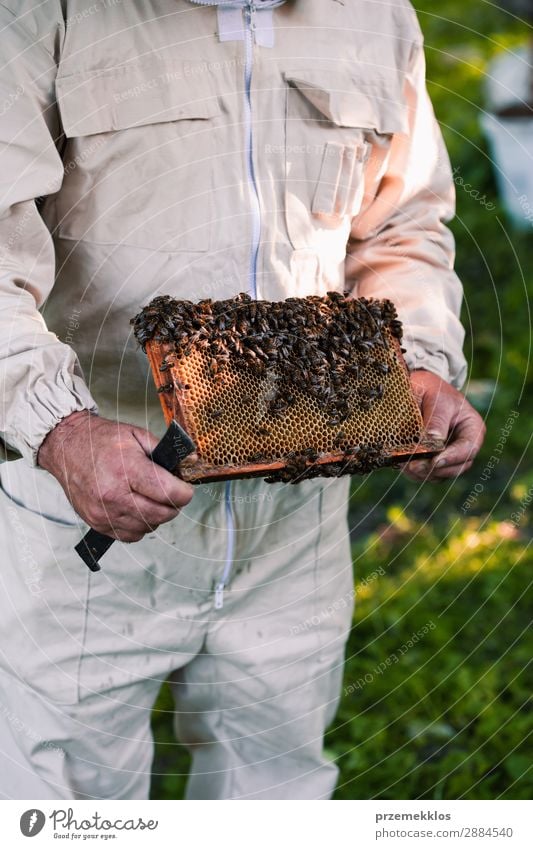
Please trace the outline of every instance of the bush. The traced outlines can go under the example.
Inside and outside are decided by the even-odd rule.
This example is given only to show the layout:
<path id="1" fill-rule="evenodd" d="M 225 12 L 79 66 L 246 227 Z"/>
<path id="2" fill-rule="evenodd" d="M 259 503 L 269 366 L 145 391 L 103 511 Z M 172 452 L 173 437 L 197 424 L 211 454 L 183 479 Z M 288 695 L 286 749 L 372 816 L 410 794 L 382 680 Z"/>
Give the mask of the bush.
<path id="1" fill-rule="evenodd" d="M 343 699 L 335 724 L 327 739 L 328 751 L 337 759 L 342 772 L 337 798 L 526 798 L 533 792 L 533 775 L 525 752 L 530 722 L 527 707 L 533 682 L 530 668 L 531 644 L 527 638 L 530 615 L 525 596 L 529 581 L 528 545 L 524 533 L 512 523 L 472 518 L 460 523 L 453 519 L 442 534 L 430 526 L 391 509 L 388 524 L 354 547 L 355 559 L 367 575 L 381 565 L 387 575 L 368 585 L 357 600 L 355 625 L 348 645 Z"/>

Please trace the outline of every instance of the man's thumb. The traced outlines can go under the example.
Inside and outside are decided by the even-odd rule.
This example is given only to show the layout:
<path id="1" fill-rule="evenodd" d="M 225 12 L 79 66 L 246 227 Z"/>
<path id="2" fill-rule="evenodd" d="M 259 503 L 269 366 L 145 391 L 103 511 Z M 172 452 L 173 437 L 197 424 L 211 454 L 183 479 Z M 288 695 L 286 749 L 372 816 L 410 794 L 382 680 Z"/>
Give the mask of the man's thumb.
<path id="1" fill-rule="evenodd" d="M 425 431 L 430 438 L 441 440 L 445 441 L 448 436 L 450 425 L 450 417 L 448 413 L 447 405 L 443 404 L 439 406 L 435 402 L 435 398 L 429 399 L 425 397 L 422 409 Z"/>

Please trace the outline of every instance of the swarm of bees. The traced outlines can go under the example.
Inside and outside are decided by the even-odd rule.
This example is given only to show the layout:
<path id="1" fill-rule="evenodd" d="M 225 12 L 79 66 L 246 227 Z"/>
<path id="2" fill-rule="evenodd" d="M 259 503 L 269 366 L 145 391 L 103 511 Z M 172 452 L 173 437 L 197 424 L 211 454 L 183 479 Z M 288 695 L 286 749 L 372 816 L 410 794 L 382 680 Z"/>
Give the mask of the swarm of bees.
<path id="1" fill-rule="evenodd" d="M 305 298 L 290 298 L 280 302 L 256 301 L 244 293 L 223 301 L 201 300 L 197 302 L 174 299 L 167 295 L 157 297 L 131 321 L 137 341 L 144 348 L 150 340 L 171 346 L 172 357 L 177 360 L 191 356 L 193 350 L 201 351 L 209 364 L 209 373 L 213 382 L 223 382 L 227 368 L 248 370 L 253 376 L 267 381 L 270 389 L 264 401 L 269 416 L 274 420 L 282 418 L 295 402 L 295 391 L 304 392 L 317 402 L 326 415 L 328 424 L 336 432 L 335 445 L 343 445 L 344 462 L 313 465 L 319 455 L 315 448 L 287 453 L 285 468 L 270 475 L 266 481 L 297 482 L 306 478 L 363 472 L 384 464 L 382 444 L 346 446 L 342 424 L 356 410 L 367 411 L 384 396 L 384 381 L 391 367 L 386 363 L 390 335 L 401 341 L 402 329 L 393 304 L 390 300 L 354 299 L 338 292 L 328 292 L 326 296 L 309 296 Z M 206 416 L 215 423 L 225 415 L 222 409 L 210 409 Z M 264 421 L 257 426 L 257 434 L 266 437 L 271 433 Z M 257 451 L 249 459 L 250 463 L 269 459 Z M 164 383 L 158 390 L 163 393 L 172 391 L 173 383 Z M 167 354 L 159 370 L 165 372 L 170 366 Z M 357 381 L 364 368 L 366 380 Z"/>
<path id="2" fill-rule="evenodd" d="M 173 341 L 176 357 L 189 356 L 194 347 L 209 352 L 211 373 L 216 380 L 223 380 L 224 369 L 231 357 L 233 366 L 246 368 L 259 377 L 266 377 L 269 372 L 277 375 L 276 386 L 286 386 L 291 384 L 313 396 L 330 414 L 333 427 L 350 414 L 345 377 L 357 378 L 361 365 L 372 365 L 380 376 L 389 372 L 388 365 L 371 355 L 378 347 L 387 348 L 387 341 L 382 329 L 386 324 L 397 338 L 401 339 L 401 328 L 393 303 L 387 300 L 350 299 L 340 293 L 330 291 L 326 297 L 289 298 L 282 302 L 254 301 L 245 293 L 224 301 L 201 300 L 197 303 L 175 300 L 168 296 L 158 296 L 132 320 L 136 338 L 143 348 L 151 338 L 159 342 Z M 295 400 L 289 391 L 274 391 L 268 402 L 270 415 L 281 416 Z M 375 387 L 361 387 L 358 400 L 361 409 L 367 409 L 383 395 L 383 384 L 378 381 Z M 168 369 L 168 363 L 164 363 L 161 370 Z"/>
<path id="3" fill-rule="evenodd" d="M 279 482 L 297 484 L 304 480 L 319 477 L 340 477 L 345 475 L 364 474 L 382 466 L 389 464 L 389 460 L 383 454 L 383 443 L 378 443 L 371 445 L 352 446 L 344 451 L 345 460 L 341 462 L 325 463 L 318 465 L 308 465 L 315 463 L 318 458 L 318 454 L 313 448 L 299 453 L 290 451 L 287 455 L 285 467 L 268 475 L 264 480 L 268 483 L 275 483 Z"/>

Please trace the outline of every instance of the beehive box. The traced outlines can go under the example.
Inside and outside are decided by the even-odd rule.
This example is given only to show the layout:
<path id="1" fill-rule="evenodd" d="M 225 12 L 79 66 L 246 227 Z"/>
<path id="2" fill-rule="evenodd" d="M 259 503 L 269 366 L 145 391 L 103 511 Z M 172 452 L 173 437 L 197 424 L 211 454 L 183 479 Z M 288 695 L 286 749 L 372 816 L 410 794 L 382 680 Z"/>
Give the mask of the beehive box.
<path id="1" fill-rule="evenodd" d="M 413 456 L 431 456 L 442 446 L 424 436 L 422 418 L 412 392 L 400 345 L 401 329 L 393 304 L 389 300 L 351 299 L 337 292 L 322 297 L 290 298 L 281 302 L 254 301 L 245 293 L 224 301 L 177 301 L 168 296 L 158 296 L 132 320 L 136 338 L 147 353 L 167 424 L 175 418 L 187 431 L 197 446 L 198 461 L 184 460 L 180 467 L 181 476 L 192 483 L 262 475 L 268 482 L 283 481 L 296 483 L 308 477 L 363 473 L 379 467 L 404 461 Z"/>

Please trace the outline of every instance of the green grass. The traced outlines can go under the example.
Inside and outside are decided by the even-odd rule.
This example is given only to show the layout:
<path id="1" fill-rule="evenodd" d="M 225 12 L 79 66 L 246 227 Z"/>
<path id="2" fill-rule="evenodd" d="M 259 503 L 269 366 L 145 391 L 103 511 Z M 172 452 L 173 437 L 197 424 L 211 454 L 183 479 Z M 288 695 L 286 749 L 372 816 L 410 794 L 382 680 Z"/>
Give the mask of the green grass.
<path id="1" fill-rule="evenodd" d="M 530 798 L 533 778 L 526 755 L 527 737 L 531 730 L 528 702 L 533 684 L 531 669 L 531 643 L 527 636 L 530 616 L 525 593 L 529 579 L 528 544 L 511 522 L 449 519 L 449 528 L 437 532 L 430 523 L 420 522 L 399 511 L 390 510 L 388 523 L 355 546 L 355 560 L 366 568 L 380 562 L 387 576 L 367 586 L 366 595 L 358 600 L 355 626 L 348 645 L 344 697 L 333 729 L 328 734 L 327 748 L 343 769 L 337 798 L 507 798 Z"/>
<path id="2" fill-rule="evenodd" d="M 473 381 L 490 381 L 488 395 L 471 392 L 487 420 L 488 434 L 478 462 L 468 475 L 451 484 L 418 486 L 392 470 L 354 481 L 351 500 L 351 521 L 356 581 L 381 566 L 386 573 L 358 595 L 353 631 L 348 645 L 343 699 L 335 722 L 327 737 L 327 751 L 342 769 L 336 798 L 530 798 L 533 793 L 533 771 L 525 752 L 531 727 L 531 660 L 533 644 L 529 631 L 532 520 L 527 491 L 533 486 L 533 464 L 527 465 L 524 452 L 531 442 L 532 394 L 529 299 L 532 291 L 533 233 L 516 233 L 507 222 L 498 201 L 490 159 L 478 122 L 483 102 L 483 81 L 488 62 L 499 52 L 525 41 L 525 28 L 483 0 L 444 0 L 439 4 L 427 0 L 415 3 L 426 40 L 429 88 L 456 173 L 496 207 L 492 211 L 457 186 L 457 216 L 452 226 L 457 242 L 457 269 L 465 288 L 464 322 L 467 329 L 466 350 Z M 171 729 L 172 702 L 165 687 L 153 714 L 157 746 L 153 798 L 181 798 L 189 761 L 185 751 L 175 743 Z M 429 622 L 432 626 L 402 654 L 401 645 Z M 513 410 L 519 413 L 503 444 L 501 431 Z M 485 464 L 495 453 L 499 461 L 486 473 Z"/>

